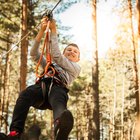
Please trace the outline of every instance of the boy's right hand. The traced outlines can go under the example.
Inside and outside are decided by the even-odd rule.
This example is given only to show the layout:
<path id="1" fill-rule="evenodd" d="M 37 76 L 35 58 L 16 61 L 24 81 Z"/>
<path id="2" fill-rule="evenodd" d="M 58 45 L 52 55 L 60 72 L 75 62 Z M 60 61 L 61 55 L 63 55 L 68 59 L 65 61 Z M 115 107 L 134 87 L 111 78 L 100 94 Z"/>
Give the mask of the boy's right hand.
<path id="1" fill-rule="evenodd" d="M 53 18 L 50 22 L 50 27 L 49 27 L 52 33 L 56 33 L 57 32 L 56 29 L 57 31 L 56 27 L 56 23 L 54 19 Z"/>

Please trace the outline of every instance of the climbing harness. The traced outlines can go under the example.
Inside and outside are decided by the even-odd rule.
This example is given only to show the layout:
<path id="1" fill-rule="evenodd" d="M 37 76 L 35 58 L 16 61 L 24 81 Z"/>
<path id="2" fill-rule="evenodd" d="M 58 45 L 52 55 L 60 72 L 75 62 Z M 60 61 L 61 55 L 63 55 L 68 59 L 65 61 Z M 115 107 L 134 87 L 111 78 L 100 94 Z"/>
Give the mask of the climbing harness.
<path id="1" fill-rule="evenodd" d="M 46 90 L 49 97 L 51 90 L 51 89 L 54 82 L 58 85 L 60 85 L 64 86 L 64 85 L 63 81 L 66 81 L 64 80 L 61 81 L 60 79 L 66 79 L 61 77 L 63 77 L 63 75 L 59 72 L 61 71 L 60 68 L 58 68 L 57 64 L 53 64 L 52 62 L 50 50 L 51 44 L 49 29 L 50 21 L 49 19 L 48 22 L 46 29 L 46 34 L 45 39 L 43 45 L 42 51 L 38 62 L 36 68 L 36 84 L 37 82 L 39 83 L 40 81 L 43 95 L 43 101 L 40 105 L 40 106 L 45 102 Z M 43 73 L 39 75 L 38 73 L 38 69 L 42 60 L 44 54 L 44 50 L 46 49 L 46 65 Z M 51 82 L 50 80 L 48 91 L 47 92 L 46 85 L 43 79 L 45 79 L 46 78 L 51 78 Z"/>
<path id="2" fill-rule="evenodd" d="M 45 76 L 50 77 L 52 78 L 51 81 L 50 86 L 49 84 L 48 95 L 49 96 L 52 86 L 53 82 L 53 76 L 54 78 L 55 73 L 55 69 L 50 65 L 52 65 L 52 61 L 50 51 L 50 43 L 51 45 L 50 39 L 50 35 L 49 30 L 50 20 L 48 20 L 48 22 L 46 30 L 46 34 L 43 46 L 42 52 L 40 56 L 39 60 L 36 67 L 36 82 L 39 82 L 37 81 L 43 78 L 45 78 Z M 38 73 L 38 69 L 42 60 L 44 52 L 45 48 L 46 50 L 46 65 L 43 73 L 39 75 Z M 46 89 L 46 85 L 44 81 L 42 79 L 41 81 L 41 85 L 43 96 L 43 102 L 39 105 L 41 106 L 45 101 Z"/>

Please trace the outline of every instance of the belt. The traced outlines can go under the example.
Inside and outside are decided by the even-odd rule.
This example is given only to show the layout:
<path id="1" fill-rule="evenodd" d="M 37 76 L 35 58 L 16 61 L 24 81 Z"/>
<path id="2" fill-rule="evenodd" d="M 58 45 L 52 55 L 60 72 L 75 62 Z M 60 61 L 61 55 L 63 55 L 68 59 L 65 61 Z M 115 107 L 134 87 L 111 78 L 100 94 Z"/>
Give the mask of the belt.
<path id="1" fill-rule="evenodd" d="M 55 83 L 63 87 L 67 87 L 67 85 L 61 81 L 61 80 L 56 77 L 53 78 Z"/>
<path id="2" fill-rule="evenodd" d="M 67 88 L 67 84 L 63 83 L 57 76 L 49 76 L 46 75 L 45 74 L 44 79 L 47 78 L 52 78 L 54 83 L 60 86 L 65 87 Z"/>

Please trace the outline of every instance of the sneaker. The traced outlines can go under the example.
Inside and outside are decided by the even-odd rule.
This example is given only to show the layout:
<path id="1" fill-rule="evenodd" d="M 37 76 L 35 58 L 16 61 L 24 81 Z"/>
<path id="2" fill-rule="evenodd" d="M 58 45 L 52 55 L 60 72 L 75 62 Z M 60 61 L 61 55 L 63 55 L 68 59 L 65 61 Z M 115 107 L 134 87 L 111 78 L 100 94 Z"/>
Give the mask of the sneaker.
<path id="1" fill-rule="evenodd" d="M 8 140 L 20 140 L 20 136 L 19 132 L 15 131 L 11 131 L 8 135 Z"/>
<path id="2" fill-rule="evenodd" d="M 73 119 L 72 113 L 68 110 L 65 110 L 61 115 L 59 119 L 58 119 L 56 123 L 57 123 L 57 124 L 54 131 L 55 133 L 55 137 L 56 139 L 54 140 L 68 140 L 68 136 L 71 131 L 73 127 L 74 120 Z"/>

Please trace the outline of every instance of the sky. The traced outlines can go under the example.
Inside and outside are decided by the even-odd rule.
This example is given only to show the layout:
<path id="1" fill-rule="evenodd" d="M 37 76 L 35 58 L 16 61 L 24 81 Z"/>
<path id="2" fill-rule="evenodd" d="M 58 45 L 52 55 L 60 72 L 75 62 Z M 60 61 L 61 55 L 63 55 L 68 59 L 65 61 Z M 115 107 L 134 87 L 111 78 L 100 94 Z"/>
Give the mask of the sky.
<path id="1" fill-rule="evenodd" d="M 70 34 L 73 34 L 74 36 L 72 39 L 72 41 L 78 44 L 80 48 L 82 54 L 84 54 L 80 56 L 86 57 L 85 56 L 92 60 L 92 52 L 93 48 L 92 37 L 92 14 L 92 10 L 90 4 L 85 4 L 84 2 L 80 2 L 82 3 L 75 4 L 63 13 L 59 17 L 64 25 L 72 27 L 71 31 L 67 32 Z M 112 16 L 115 16 L 111 14 L 112 12 L 111 10 L 115 3 L 114 2 L 116 1 L 111 1 L 105 2 L 101 1 L 103 2 L 98 3 L 97 12 L 97 21 L 98 43 L 99 53 L 99 57 L 102 57 L 106 52 L 112 44 L 113 37 L 115 33 L 115 26 L 117 19 L 117 18 Z"/>

